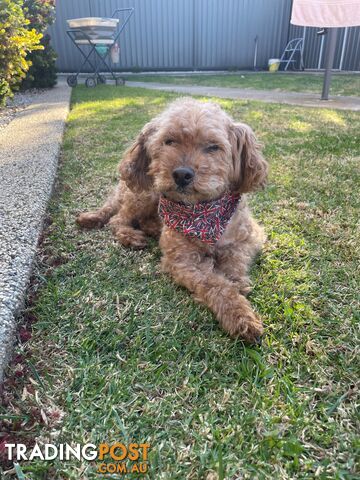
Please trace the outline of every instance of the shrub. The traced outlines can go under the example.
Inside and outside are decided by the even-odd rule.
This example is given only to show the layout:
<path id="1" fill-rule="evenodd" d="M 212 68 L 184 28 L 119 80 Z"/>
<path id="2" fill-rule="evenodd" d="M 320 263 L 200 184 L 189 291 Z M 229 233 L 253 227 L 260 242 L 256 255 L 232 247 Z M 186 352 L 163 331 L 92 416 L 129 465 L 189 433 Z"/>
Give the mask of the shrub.
<path id="1" fill-rule="evenodd" d="M 36 31 L 43 33 L 49 25 L 50 25 L 54 22 L 55 8 L 55 0 L 24 0 L 24 8 L 26 12 L 26 16 L 30 23 L 32 27 L 36 29 Z"/>
<path id="2" fill-rule="evenodd" d="M 56 58 L 56 54 L 50 43 L 50 36 L 47 34 L 40 40 L 45 50 L 33 52 L 29 55 L 29 59 L 31 60 L 32 64 L 27 73 L 26 77 L 22 83 L 22 89 L 35 88 L 42 88 L 53 87 L 57 81 L 57 70 L 55 64 Z"/>
<path id="3" fill-rule="evenodd" d="M 0 104 L 5 104 L 5 98 L 13 96 L 12 91 L 17 88 L 21 80 L 24 76 L 30 65 L 30 61 L 26 54 L 37 49 L 43 49 L 43 45 L 40 45 L 41 33 L 37 33 L 34 28 L 29 28 L 29 20 L 25 18 L 24 12 L 22 8 L 23 4 L 23 0 L 0 0 Z"/>
<path id="4" fill-rule="evenodd" d="M 41 44 L 44 48 L 40 51 L 35 51 L 29 54 L 29 59 L 32 64 L 22 85 L 22 88 L 38 87 L 42 88 L 47 87 L 53 87 L 56 83 L 56 68 L 55 64 L 56 58 L 56 54 L 50 43 L 50 36 L 46 33 L 41 40 Z M 31 27 L 35 28 L 39 32 L 44 33 L 49 25 L 53 24 L 55 11 L 55 0 L 24 0 L 24 7 L 26 16 L 30 22 Z"/>

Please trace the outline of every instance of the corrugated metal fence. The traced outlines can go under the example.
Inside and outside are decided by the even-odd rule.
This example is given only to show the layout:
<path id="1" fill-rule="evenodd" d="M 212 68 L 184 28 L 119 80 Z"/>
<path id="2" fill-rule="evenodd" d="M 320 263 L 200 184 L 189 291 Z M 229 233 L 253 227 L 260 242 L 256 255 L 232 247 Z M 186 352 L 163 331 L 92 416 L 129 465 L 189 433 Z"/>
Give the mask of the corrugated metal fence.
<path id="1" fill-rule="evenodd" d="M 360 27 L 352 27 L 347 29 L 343 28 L 338 30 L 337 45 L 334 63 L 334 68 L 339 70 L 344 45 L 344 50 L 342 62 L 342 70 L 360 71 Z M 304 60 L 306 68 L 324 68 L 324 63 L 326 47 L 327 36 L 320 37 L 315 33 L 319 30 L 315 28 L 306 28 L 305 33 L 305 39 Z M 289 31 L 290 38 L 302 37 L 304 33 L 304 28 L 291 25 Z M 322 55 L 321 52 L 321 44 L 323 40 Z M 346 29 L 348 33 L 345 35 Z M 345 45 L 344 43 L 345 36 Z"/>
<path id="2" fill-rule="evenodd" d="M 303 29 L 289 25 L 291 0 L 87 0 L 56 0 L 56 23 L 49 29 L 53 45 L 58 54 L 58 69 L 64 72 L 75 71 L 81 59 L 79 53 L 66 35 L 66 19 L 91 16 L 110 16 L 116 8 L 135 7 L 135 13 L 120 38 L 121 56 L 117 70 L 139 70 L 246 69 L 253 67 L 255 43 L 255 37 L 258 37 L 257 67 L 265 68 L 269 58 L 280 56 L 289 38 L 302 35 Z M 360 27 L 348 29 L 347 46 L 343 61 L 343 70 L 360 70 Z M 306 30 L 305 51 L 305 68 L 317 68 L 321 41 L 316 35 L 316 29 L 310 28 Z M 338 41 L 336 67 L 340 61 L 343 30 Z"/>

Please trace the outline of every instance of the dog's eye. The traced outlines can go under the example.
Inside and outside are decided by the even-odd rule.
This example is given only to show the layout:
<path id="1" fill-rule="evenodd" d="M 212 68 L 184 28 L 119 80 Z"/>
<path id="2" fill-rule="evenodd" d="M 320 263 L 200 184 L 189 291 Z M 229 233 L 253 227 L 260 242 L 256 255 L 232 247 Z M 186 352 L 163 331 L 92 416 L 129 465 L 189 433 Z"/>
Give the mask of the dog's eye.
<path id="1" fill-rule="evenodd" d="M 204 149 L 208 153 L 216 152 L 216 151 L 220 150 L 220 146 L 216 144 L 212 144 L 214 145 L 210 145 Z"/>
<path id="2" fill-rule="evenodd" d="M 174 140 L 169 138 L 170 139 L 166 139 L 164 143 L 166 145 L 172 145 L 176 142 Z"/>

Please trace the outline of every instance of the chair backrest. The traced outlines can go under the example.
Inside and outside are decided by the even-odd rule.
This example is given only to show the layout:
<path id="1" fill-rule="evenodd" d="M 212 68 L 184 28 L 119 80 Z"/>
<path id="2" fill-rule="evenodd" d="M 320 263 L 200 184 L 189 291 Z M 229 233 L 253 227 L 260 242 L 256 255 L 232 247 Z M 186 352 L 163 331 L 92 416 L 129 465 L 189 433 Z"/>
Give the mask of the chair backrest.
<path id="1" fill-rule="evenodd" d="M 287 50 L 291 49 L 292 50 L 301 50 L 303 42 L 303 38 L 296 38 L 289 41 L 286 47 Z"/>

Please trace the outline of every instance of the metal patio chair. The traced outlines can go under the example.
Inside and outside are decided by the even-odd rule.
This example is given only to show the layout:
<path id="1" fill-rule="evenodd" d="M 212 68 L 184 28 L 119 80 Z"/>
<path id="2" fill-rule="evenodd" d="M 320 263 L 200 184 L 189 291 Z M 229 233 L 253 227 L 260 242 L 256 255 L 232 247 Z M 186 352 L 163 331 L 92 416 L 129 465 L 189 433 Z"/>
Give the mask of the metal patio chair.
<path id="1" fill-rule="evenodd" d="M 284 71 L 287 71 L 289 66 L 291 65 L 293 69 L 297 69 L 295 67 L 298 60 L 296 57 L 297 51 L 299 54 L 299 70 L 304 70 L 303 55 L 303 38 L 297 38 L 290 40 L 286 46 L 284 51 L 280 59 L 280 64 L 285 64 Z"/>

